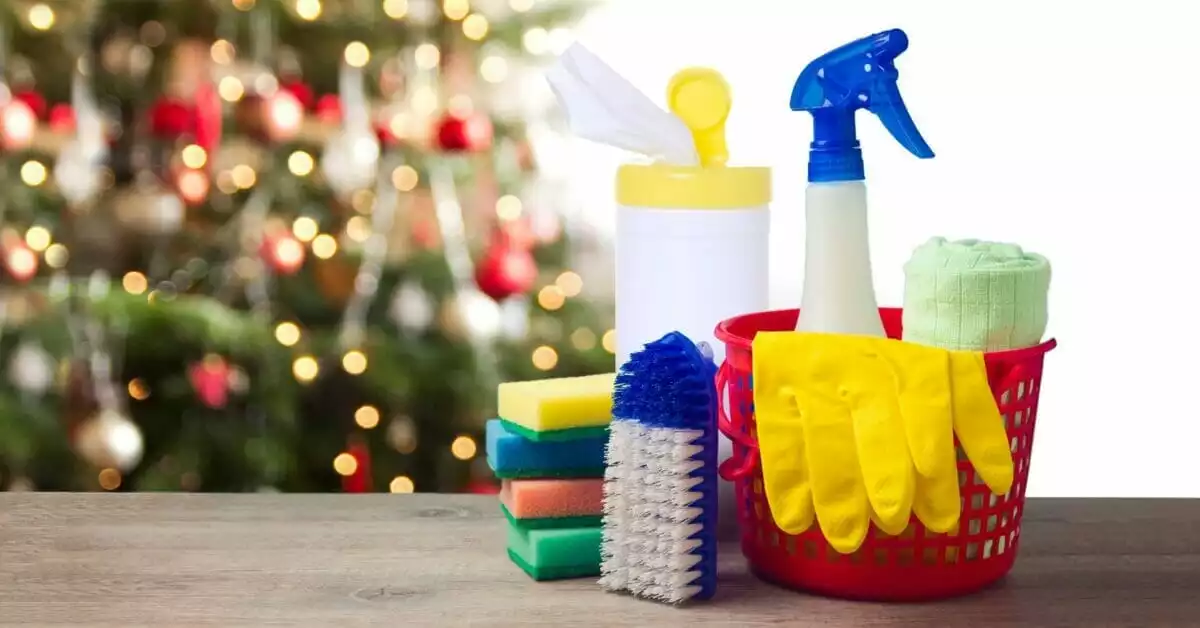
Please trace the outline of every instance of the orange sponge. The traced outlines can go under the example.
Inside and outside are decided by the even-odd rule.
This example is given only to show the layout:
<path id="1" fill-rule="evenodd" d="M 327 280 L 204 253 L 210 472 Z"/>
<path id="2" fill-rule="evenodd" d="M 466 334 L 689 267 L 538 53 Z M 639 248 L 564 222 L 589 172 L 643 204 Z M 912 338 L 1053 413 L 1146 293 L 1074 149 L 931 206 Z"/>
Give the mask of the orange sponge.
<path id="1" fill-rule="evenodd" d="M 597 478 L 582 479 L 525 479 L 503 480 L 499 498 L 502 504 L 515 519 L 563 518 L 567 517 L 598 516 L 602 515 L 603 479 Z"/>

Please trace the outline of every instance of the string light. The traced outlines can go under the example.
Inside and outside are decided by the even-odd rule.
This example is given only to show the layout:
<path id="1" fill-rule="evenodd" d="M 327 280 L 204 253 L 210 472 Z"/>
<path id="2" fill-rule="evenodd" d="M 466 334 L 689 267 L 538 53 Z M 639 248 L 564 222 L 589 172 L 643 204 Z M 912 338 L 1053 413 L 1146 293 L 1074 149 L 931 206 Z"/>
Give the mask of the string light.
<path id="1" fill-rule="evenodd" d="M 411 107 L 414 113 L 418 115 L 431 115 L 438 107 L 438 98 L 436 93 L 430 86 L 419 86 L 413 93 L 410 102 Z"/>
<path id="2" fill-rule="evenodd" d="M 411 117 L 404 111 L 399 111 L 394 114 L 389 122 L 389 130 L 395 138 L 400 139 L 409 137 L 411 125 Z"/>
<path id="3" fill-rule="evenodd" d="M 194 144 L 190 144 L 183 149 L 181 154 L 184 165 L 189 168 L 196 169 L 202 168 L 207 163 L 207 153 L 201 146 Z"/>
<path id="4" fill-rule="evenodd" d="M 256 4 L 255 0 L 233 0 L 233 6 L 237 9 L 243 11 L 248 11 L 252 9 Z"/>
<path id="5" fill-rule="evenodd" d="M 204 172 L 197 170 L 187 170 L 179 174 L 177 183 L 181 197 L 190 204 L 196 204 L 204 200 L 207 195 L 209 187 L 209 180 L 207 176 Z"/>
<path id="6" fill-rule="evenodd" d="M 392 181 L 394 186 L 399 190 L 403 192 L 414 190 L 419 182 L 419 174 L 413 167 L 406 165 L 402 165 L 393 170 Z"/>
<path id="7" fill-rule="evenodd" d="M 484 15 L 476 13 L 467 16 L 463 21 L 462 28 L 464 35 L 469 39 L 477 41 L 484 39 L 489 31 L 489 23 Z"/>
<path id="8" fill-rule="evenodd" d="M 373 429 L 378 425 L 380 418 L 380 414 L 377 408 L 370 405 L 365 405 L 358 408 L 355 413 L 355 421 L 358 426 L 364 429 Z"/>
<path id="9" fill-rule="evenodd" d="M 389 491 L 392 493 L 401 493 L 405 494 L 414 492 L 415 487 L 413 482 L 408 476 L 397 476 L 389 483 Z"/>
<path id="10" fill-rule="evenodd" d="M 572 271 L 565 271 L 559 275 L 555 282 L 557 286 L 567 298 L 572 298 L 578 296 L 582 290 L 583 282 L 582 278 L 579 274 Z"/>
<path id="11" fill-rule="evenodd" d="M 29 23 L 34 29 L 42 31 L 48 30 L 54 25 L 56 18 L 54 11 L 47 5 L 42 3 L 38 3 L 30 7 L 27 16 Z"/>
<path id="12" fill-rule="evenodd" d="M 610 353 L 615 354 L 616 344 L 615 346 L 616 339 L 615 334 L 615 330 L 610 329 L 603 334 L 601 342 L 604 349 Z"/>
<path id="13" fill-rule="evenodd" d="M 370 50 L 363 42 L 357 41 L 353 41 L 346 46 L 344 52 L 344 59 L 350 66 L 360 68 L 366 66 L 370 59 Z"/>
<path id="14" fill-rule="evenodd" d="M 370 227 L 368 222 L 363 216 L 353 216 L 346 222 L 345 233 L 350 239 L 356 242 L 365 242 L 371 235 Z"/>
<path id="15" fill-rule="evenodd" d="M 50 246 L 52 238 L 49 230 L 41 226 L 33 226 L 27 230 L 24 238 L 27 245 L 34 251 L 41 252 Z"/>
<path id="16" fill-rule="evenodd" d="M 299 381 L 303 383 L 307 383 L 313 381 L 319 373 L 319 365 L 314 357 L 306 355 L 299 357 L 293 362 L 292 369 L 294 377 Z"/>
<path id="17" fill-rule="evenodd" d="M 361 350 L 351 350 L 344 354 L 342 358 L 342 366 L 345 371 L 352 375 L 360 375 L 367 369 L 368 363 L 367 357 Z"/>
<path id="18" fill-rule="evenodd" d="M 320 0 L 297 0 L 295 6 L 296 13 L 302 19 L 308 21 L 316 20 L 321 15 L 322 9 L 322 5 Z"/>
<path id="19" fill-rule="evenodd" d="M 408 4 L 408 0 L 384 0 L 383 5 L 383 10 L 386 15 L 391 18 L 397 20 L 403 19 L 407 14 L 409 9 Z"/>
<path id="20" fill-rule="evenodd" d="M 274 335 L 277 341 L 282 345 L 288 347 L 296 345 L 299 341 L 301 337 L 301 330 L 294 322 L 285 321 L 277 325 L 274 331 Z"/>
<path id="21" fill-rule="evenodd" d="M 440 62 L 440 51 L 436 45 L 431 43 L 425 43 L 418 45 L 414 52 L 414 59 L 419 69 L 430 70 L 436 68 Z"/>
<path id="22" fill-rule="evenodd" d="M 549 46 L 549 33 L 543 28 L 537 26 L 526 31 L 523 36 L 522 41 L 524 47 L 530 54 L 537 55 L 544 54 L 547 50 Z"/>
<path id="23" fill-rule="evenodd" d="M 321 259 L 330 259 L 336 254 L 338 247 L 336 239 L 332 236 L 328 234 L 320 234 L 314 238 L 311 244 L 312 249 L 315 256 Z"/>
<path id="24" fill-rule="evenodd" d="M 522 13 L 530 11 L 534 4 L 534 0 L 509 0 L 509 7 L 515 12 Z"/>
<path id="25" fill-rule="evenodd" d="M 313 240 L 319 232 L 319 225 L 312 217 L 303 216 L 298 218 L 293 222 L 292 229 L 293 235 L 299 240 L 303 242 L 309 242 Z"/>
<path id="26" fill-rule="evenodd" d="M 47 175 L 46 167 L 40 162 L 35 160 L 24 162 L 20 170 L 20 175 L 23 182 L 27 185 L 37 187 L 46 181 Z"/>
<path id="27" fill-rule="evenodd" d="M 367 189 L 362 189 L 354 193 L 351 198 L 351 204 L 354 210 L 360 213 L 371 213 L 375 199 L 374 191 Z"/>
<path id="28" fill-rule="evenodd" d="M 236 102 L 244 96 L 245 89 L 243 84 L 238 78 L 231 76 L 226 76 L 221 79 L 218 85 L 218 93 L 222 99 L 228 102 Z"/>
<path id="29" fill-rule="evenodd" d="M 447 111 L 451 116 L 462 119 L 468 118 L 473 110 L 473 102 L 469 95 L 463 94 L 457 94 L 449 99 L 447 106 Z"/>
<path id="30" fill-rule="evenodd" d="M 308 176 L 314 170 L 315 164 L 314 158 L 308 153 L 302 150 L 292 152 L 288 159 L 288 169 L 293 175 L 301 177 Z"/>
<path id="31" fill-rule="evenodd" d="M 558 359 L 558 354 L 551 346 L 543 345 L 536 348 L 533 352 L 531 357 L 533 365 L 539 370 L 546 371 L 553 369 L 557 365 Z"/>
<path id="32" fill-rule="evenodd" d="M 344 452 L 339 454 L 334 458 L 333 465 L 335 472 L 342 476 L 349 476 L 354 474 L 358 468 L 358 463 L 355 457 L 348 453 Z"/>
<path id="33" fill-rule="evenodd" d="M 127 293 L 137 295 L 144 293 L 148 288 L 148 281 L 145 275 L 140 272 L 134 271 L 130 271 L 125 274 L 122 279 L 122 286 Z"/>
<path id="34" fill-rule="evenodd" d="M 219 39 L 213 43 L 210 49 L 210 55 L 213 61 L 221 65 L 227 65 L 232 63 L 236 50 L 232 43 L 227 40 Z"/>
<path id="35" fill-rule="evenodd" d="M 69 259 L 69 252 L 66 246 L 60 243 L 54 243 L 47 248 L 43 255 L 48 265 L 52 268 L 60 268 L 65 267 Z"/>
<path id="36" fill-rule="evenodd" d="M 470 10 L 470 8 L 468 0 L 444 0 L 443 5 L 443 11 L 447 18 L 451 20 L 461 20 L 466 17 Z"/>
<path id="37" fill-rule="evenodd" d="M 493 55 L 485 58 L 480 65 L 480 75 L 486 81 L 492 83 L 500 83 L 504 81 L 508 74 L 508 62 L 502 57 Z"/>
<path id="38" fill-rule="evenodd" d="M 107 491 L 113 491 L 120 487 L 122 479 L 120 474 L 116 469 L 110 468 L 105 468 L 99 472 L 97 480 L 100 487 Z"/>
<path id="39" fill-rule="evenodd" d="M 131 398 L 140 401 L 147 399 L 150 395 L 149 391 L 144 382 L 139 378 L 134 378 L 128 384 L 128 393 Z"/>
<path id="40" fill-rule="evenodd" d="M 518 197 L 511 195 L 505 195 L 496 200 L 496 212 L 499 219 L 505 221 L 511 221 L 519 218 L 523 210 L 523 206 L 522 202 Z"/>
<path id="41" fill-rule="evenodd" d="M 571 335 L 571 341 L 574 347 L 581 351 L 587 351 L 593 349 L 596 344 L 596 334 L 590 329 L 581 327 L 575 330 Z"/>
<path id="42" fill-rule="evenodd" d="M 254 169 L 250 166 L 246 164 L 239 164 L 234 167 L 231 172 L 232 179 L 235 185 L 241 189 L 248 189 L 254 186 L 257 181 L 257 175 Z"/>
<path id="43" fill-rule="evenodd" d="M 474 440 L 468 436 L 462 435 L 455 438 L 451 445 L 451 453 L 456 458 L 464 461 L 473 458 L 477 452 L 477 446 Z"/>
<path id="44" fill-rule="evenodd" d="M 27 280 L 37 273 L 38 260 L 36 254 L 28 248 L 24 246 L 18 246 L 12 248 L 7 252 L 5 264 L 12 275 L 21 282 Z"/>
<path id="45" fill-rule="evenodd" d="M 565 296 L 562 290 L 556 285 L 547 285 L 539 291 L 537 299 L 540 306 L 547 311 L 554 311 L 559 309 L 565 304 Z"/>
<path id="46" fill-rule="evenodd" d="M 276 240 L 273 245 L 273 255 L 278 268 L 287 272 L 292 272 L 299 268 L 303 263 L 305 254 L 303 247 L 296 239 L 289 237 L 281 237 Z"/>

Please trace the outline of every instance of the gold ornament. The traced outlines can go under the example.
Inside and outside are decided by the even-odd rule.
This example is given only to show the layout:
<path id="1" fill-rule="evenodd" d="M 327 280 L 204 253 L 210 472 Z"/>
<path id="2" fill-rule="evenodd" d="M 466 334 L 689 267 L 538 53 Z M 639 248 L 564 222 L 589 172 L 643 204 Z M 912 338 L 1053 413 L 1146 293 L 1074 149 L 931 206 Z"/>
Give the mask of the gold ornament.
<path id="1" fill-rule="evenodd" d="M 102 410 L 80 426 L 75 436 L 75 448 L 80 457 L 96 468 L 114 468 L 122 472 L 127 472 L 135 467 L 141 460 L 144 445 L 142 435 L 138 427 L 125 415 L 115 410 Z"/>

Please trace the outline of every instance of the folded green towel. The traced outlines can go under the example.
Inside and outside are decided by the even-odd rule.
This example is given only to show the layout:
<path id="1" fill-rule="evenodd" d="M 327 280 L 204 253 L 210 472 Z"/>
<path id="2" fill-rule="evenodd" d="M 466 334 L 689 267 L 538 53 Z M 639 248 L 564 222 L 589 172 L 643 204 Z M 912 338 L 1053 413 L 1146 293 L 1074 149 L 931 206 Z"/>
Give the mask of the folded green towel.
<path id="1" fill-rule="evenodd" d="M 903 313 L 903 340 L 952 350 L 997 351 L 1032 346 L 1040 343 L 1046 328 L 1048 292 L 1051 273 L 1049 261 L 1041 255 L 1025 252 L 1018 245 L 974 240 L 948 241 L 944 238 L 936 237 L 916 249 L 905 268 L 906 280 Z"/>

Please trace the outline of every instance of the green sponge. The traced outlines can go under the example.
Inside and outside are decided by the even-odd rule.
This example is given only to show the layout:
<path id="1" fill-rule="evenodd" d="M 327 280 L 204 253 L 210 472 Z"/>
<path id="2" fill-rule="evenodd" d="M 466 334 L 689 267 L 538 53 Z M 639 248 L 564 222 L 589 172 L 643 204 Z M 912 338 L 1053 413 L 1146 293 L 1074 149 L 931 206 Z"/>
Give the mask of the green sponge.
<path id="1" fill-rule="evenodd" d="M 596 576 L 600 576 L 600 559 L 601 527 L 587 527 L 523 530 L 510 524 L 508 528 L 508 554 L 511 560 L 536 581 Z"/>
<path id="2" fill-rule="evenodd" d="M 602 518 L 600 515 L 590 516 L 548 517 L 518 519 L 513 516 L 506 506 L 500 504 L 501 511 L 511 526 L 525 530 L 575 528 L 600 527 Z"/>
<path id="3" fill-rule="evenodd" d="M 539 442 L 551 442 L 581 440 L 608 438 L 608 425 L 598 426 L 578 427 L 544 431 L 536 431 L 502 418 L 503 425 L 506 429 L 530 441 Z"/>

